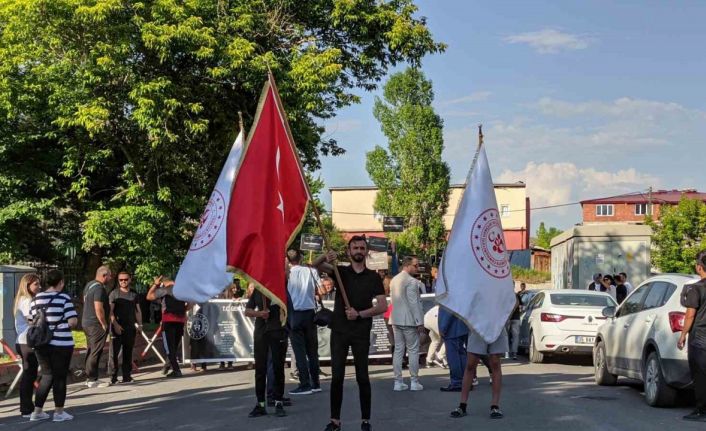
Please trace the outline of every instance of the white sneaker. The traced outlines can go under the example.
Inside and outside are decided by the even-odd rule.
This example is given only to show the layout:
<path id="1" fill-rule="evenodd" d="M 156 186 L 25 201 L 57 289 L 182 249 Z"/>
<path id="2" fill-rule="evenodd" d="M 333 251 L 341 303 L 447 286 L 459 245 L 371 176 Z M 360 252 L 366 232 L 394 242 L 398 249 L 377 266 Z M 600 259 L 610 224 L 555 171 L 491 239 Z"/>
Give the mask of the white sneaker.
<path id="1" fill-rule="evenodd" d="M 409 386 L 403 382 L 395 382 L 393 390 L 396 391 L 405 391 L 409 389 Z"/>
<path id="2" fill-rule="evenodd" d="M 54 413 L 53 418 L 53 422 L 58 422 L 69 421 L 74 419 L 74 416 L 69 414 L 65 411 L 61 412 L 63 413 Z"/>
<path id="3" fill-rule="evenodd" d="M 99 380 L 95 380 L 97 381 L 86 381 L 86 387 L 89 388 L 104 388 L 110 386 L 108 383 L 103 382 Z"/>
<path id="4" fill-rule="evenodd" d="M 417 381 L 411 381 L 411 391 L 421 391 L 425 388 Z"/>
<path id="5" fill-rule="evenodd" d="M 43 411 L 39 413 L 34 412 L 30 414 L 30 421 L 38 421 L 45 420 L 50 418 L 50 415 Z"/>
<path id="6" fill-rule="evenodd" d="M 472 386 L 477 386 L 479 383 L 477 377 L 474 377 L 472 382 Z"/>

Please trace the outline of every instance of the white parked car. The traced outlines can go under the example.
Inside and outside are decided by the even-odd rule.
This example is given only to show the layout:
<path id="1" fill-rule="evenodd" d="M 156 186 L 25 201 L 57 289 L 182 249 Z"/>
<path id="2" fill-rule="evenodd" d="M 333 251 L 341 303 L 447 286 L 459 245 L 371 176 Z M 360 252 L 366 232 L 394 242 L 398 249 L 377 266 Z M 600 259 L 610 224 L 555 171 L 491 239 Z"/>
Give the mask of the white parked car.
<path id="1" fill-rule="evenodd" d="M 600 385 L 615 385 L 618 375 L 643 381 L 646 402 L 652 406 L 668 406 L 674 404 L 679 390 L 690 386 L 691 382 L 686 350 L 680 351 L 676 346 L 684 323 L 685 309 L 680 303 L 680 296 L 684 285 L 698 280 L 697 276 L 678 274 L 666 274 L 649 278 L 633 291 L 618 308 L 607 308 L 603 314 L 609 319 L 599 328 L 594 347 L 594 366 L 596 383 Z"/>
<path id="2" fill-rule="evenodd" d="M 609 306 L 616 306 L 615 302 L 609 294 L 602 292 L 565 289 L 566 290 L 543 290 L 536 294 L 531 300 L 521 317 L 521 324 L 519 346 L 528 351 L 530 362 L 541 363 L 547 354 L 577 355 L 591 355 L 597 329 L 606 319 L 602 314 L 603 309 Z"/>

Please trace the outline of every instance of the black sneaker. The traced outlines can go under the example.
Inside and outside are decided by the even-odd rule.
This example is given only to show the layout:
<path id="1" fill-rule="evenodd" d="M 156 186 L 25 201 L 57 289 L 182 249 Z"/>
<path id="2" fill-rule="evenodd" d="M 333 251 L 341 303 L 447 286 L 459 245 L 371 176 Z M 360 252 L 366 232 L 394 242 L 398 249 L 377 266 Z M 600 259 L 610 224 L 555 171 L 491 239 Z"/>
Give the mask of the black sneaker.
<path id="1" fill-rule="evenodd" d="M 362 422 L 361 425 L 361 431 L 372 431 L 372 427 L 370 423 L 368 422 Z"/>
<path id="2" fill-rule="evenodd" d="M 182 377 L 182 375 L 181 371 L 175 370 L 170 372 L 165 376 L 168 378 L 178 378 Z"/>
<path id="3" fill-rule="evenodd" d="M 283 405 L 286 407 L 292 406 L 291 398 L 283 397 L 282 400 Z M 272 407 L 276 406 L 275 405 L 275 400 L 271 398 L 268 398 L 267 401 L 267 406 Z"/>
<path id="4" fill-rule="evenodd" d="M 457 387 L 447 386 L 446 387 L 442 387 L 441 386 L 440 391 L 445 392 L 461 392 L 462 388 L 461 387 Z"/>
<path id="5" fill-rule="evenodd" d="M 694 421 L 702 421 L 702 422 L 706 421 L 706 412 L 700 411 L 702 410 L 697 409 L 688 415 L 683 416 L 684 421 L 685 420 Z"/>
<path id="6" fill-rule="evenodd" d="M 267 414 L 266 408 L 260 405 L 258 403 L 248 415 L 248 417 L 252 418 L 257 417 L 266 416 Z"/>
<path id="7" fill-rule="evenodd" d="M 467 416 L 467 412 L 459 407 L 455 408 L 450 414 L 450 417 L 455 418 L 460 418 L 466 416 Z"/>
<path id="8" fill-rule="evenodd" d="M 170 364 L 168 363 L 164 365 L 162 369 L 162 373 L 163 375 L 167 375 L 169 372 L 171 368 Z"/>
<path id="9" fill-rule="evenodd" d="M 341 428 L 340 424 L 336 424 L 332 422 L 329 422 L 324 431 L 340 431 L 341 429 Z"/>
<path id="10" fill-rule="evenodd" d="M 130 377 L 126 378 L 123 378 L 121 382 L 119 383 L 124 384 L 129 384 L 134 383 L 134 379 L 133 379 Z"/>
<path id="11" fill-rule="evenodd" d="M 291 395 L 308 395 L 313 393 L 311 388 L 309 388 L 300 386 L 288 392 Z"/>
<path id="12" fill-rule="evenodd" d="M 492 408 L 491 406 L 490 417 L 492 419 L 501 419 L 505 416 L 504 415 L 498 406 L 493 406 Z"/>
<path id="13" fill-rule="evenodd" d="M 112 386 L 112 385 L 116 385 L 118 384 L 118 380 L 117 377 L 113 377 L 113 379 L 112 377 L 109 384 Z"/>
<path id="14" fill-rule="evenodd" d="M 280 401 L 275 403 L 275 415 L 278 417 L 283 417 L 287 416 L 287 415 L 284 409 L 283 403 Z"/>
<path id="15" fill-rule="evenodd" d="M 299 380 L 299 375 L 298 370 L 295 369 L 294 371 L 291 371 L 289 375 L 290 375 L 289 380 L 294 382 L 298 382 Z"/>

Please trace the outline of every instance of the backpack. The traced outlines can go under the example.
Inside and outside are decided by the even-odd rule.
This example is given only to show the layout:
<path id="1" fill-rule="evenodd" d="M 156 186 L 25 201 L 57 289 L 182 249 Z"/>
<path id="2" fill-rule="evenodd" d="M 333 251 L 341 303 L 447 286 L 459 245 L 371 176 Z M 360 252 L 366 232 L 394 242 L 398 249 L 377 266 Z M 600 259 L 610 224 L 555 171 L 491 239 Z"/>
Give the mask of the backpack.
<path id="1" fill-rule="evenodd" d="M 680 303 L 683 307 L 687 307 L 687 296 L 689 292 L 693 289 L 697 288 L 699 281 L 700 280 L 695 280 L 697 281 L 689 282 L 685 283 L 682 289 L 680 296 Z"/>
<path id="2" fill-rule="evenodd" d="M 30 323 L 27 334 L 27 343 L 29 347 L 35 349 L 48 346 L 53 337 L 53 330 L 47 320 L 46 312 L 52 302 L 58 295 L 58 294 L 52 297 L 46 304 L 38 308 L 35 316 Z"/>

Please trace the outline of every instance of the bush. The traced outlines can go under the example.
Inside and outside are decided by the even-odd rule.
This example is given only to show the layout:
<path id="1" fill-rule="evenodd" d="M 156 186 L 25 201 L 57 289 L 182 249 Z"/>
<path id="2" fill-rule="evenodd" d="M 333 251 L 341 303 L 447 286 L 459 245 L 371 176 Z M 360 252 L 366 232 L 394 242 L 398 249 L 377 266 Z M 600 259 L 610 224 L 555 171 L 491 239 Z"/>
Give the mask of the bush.
<path id="1" fill-rule="evenodd" d="M 551 274 L 548 272 L 544 272 L 512 265 L 511 269 L 512 271 L 513 280 L 517 282 L 523 282 L 531 284 L 535 284 L 547 282 L 551 280 Z"/>

